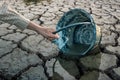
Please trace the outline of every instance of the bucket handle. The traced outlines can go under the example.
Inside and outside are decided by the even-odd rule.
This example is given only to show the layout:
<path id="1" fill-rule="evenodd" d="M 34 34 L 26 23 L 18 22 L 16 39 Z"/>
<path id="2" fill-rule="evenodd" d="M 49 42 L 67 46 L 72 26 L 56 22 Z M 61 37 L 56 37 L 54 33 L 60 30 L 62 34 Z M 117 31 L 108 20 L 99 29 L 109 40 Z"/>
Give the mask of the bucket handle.
<path id="1" fill-rule="evenodd" d="M 87 24 L 91 24 L 91 22 L 78 22 L 80 23 L 75 23 L 67 26 L 58 30 L 52 33 L 55 34 L 59 32 L 68 28 L 71 28 L 73 26 L 85 24 L 86 25 Z"/>

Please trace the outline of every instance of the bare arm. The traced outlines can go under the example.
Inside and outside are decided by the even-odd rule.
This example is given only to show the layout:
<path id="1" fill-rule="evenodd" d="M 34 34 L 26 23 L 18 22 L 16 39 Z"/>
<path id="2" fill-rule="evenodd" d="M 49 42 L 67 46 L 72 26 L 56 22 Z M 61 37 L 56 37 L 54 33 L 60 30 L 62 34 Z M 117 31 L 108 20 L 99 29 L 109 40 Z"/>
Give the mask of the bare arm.
<path id="1" fill-rule="evenodd" d="M 51 28 L 45 27 L 43 27 L 33 22 L 28 19 L 27 19 L 23 16 L 14 10 L 9 7 L 7 3 L 4 3 L 0 9 L 0 20 L 7 23 L 14 25 L 17 25 L 15 26 L 22 30 L 26 29 L 27 28 L 35 31 L 39 33 L 45 37 L 50 40 L 52 40 L 59 37 L 58 34 L 53 34 L 51 33 L 55 31 L 55 30 Z"/>
<path id="2" fill-rule="evenodd" d="M 52 40 L 56 38 L 59 38 L 59 35 L 57 34 L 53 34 L 51 33 L 55 31 L 55 29 L 46 27 L 43 27 L 31 21 L 30 22 L 27 28 L 35 31 L 39 33 L 45 37 L 50 40 Z"/>

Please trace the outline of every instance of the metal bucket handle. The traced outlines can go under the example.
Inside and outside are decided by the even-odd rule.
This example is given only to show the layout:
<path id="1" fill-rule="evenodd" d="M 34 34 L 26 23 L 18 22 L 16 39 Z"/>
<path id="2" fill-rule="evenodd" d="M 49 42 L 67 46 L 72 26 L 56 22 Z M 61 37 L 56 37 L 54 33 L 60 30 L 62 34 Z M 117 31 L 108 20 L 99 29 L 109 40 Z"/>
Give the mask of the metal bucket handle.
<path id="1" fill-rule="evenodd" d="M 79 25 L 84 25 L 82 24 L 88 25 L 86 24 L 91 24 L 91 22 L 78 22 L 80 23 L 76 23 L 66 26 L 65 27 L 58 30 L 52 33 L 55 34 L 66 29 Z"/>

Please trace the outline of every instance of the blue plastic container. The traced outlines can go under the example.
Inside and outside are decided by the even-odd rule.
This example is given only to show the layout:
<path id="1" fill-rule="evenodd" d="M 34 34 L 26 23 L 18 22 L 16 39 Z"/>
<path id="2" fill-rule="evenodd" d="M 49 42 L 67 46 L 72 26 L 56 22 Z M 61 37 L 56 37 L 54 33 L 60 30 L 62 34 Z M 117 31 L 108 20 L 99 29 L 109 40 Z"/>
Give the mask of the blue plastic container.
<path id="1" fill-rule="evenodd" d="M 64 14 L 59 21 L 56 27 L 56 32 L 53 33 L 58 33 L 60 37 L 59 39 L 55 39 L 54 42 L 58 47 L 60 50 L 64 55 L 75 56 L 80 56 L 84 55 L 88 52 L 93 49 L 94 45 L 96 44 L 96 40 L 97 40 L 97 44 L 98 43 L 100 39 L 96 39 L 96 26 L 93 19 L 90 14 L 85 11 L 86 10 L 80 9 L 73 9 L 69 11 Z"/>

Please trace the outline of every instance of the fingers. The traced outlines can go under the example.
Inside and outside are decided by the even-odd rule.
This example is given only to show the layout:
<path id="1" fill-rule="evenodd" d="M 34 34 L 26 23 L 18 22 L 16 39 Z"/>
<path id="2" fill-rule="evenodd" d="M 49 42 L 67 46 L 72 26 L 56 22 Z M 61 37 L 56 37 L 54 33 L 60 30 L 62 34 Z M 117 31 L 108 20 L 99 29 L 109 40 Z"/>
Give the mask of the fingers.
<path id="1" fill-rule="evenodd" d="M 58 34 L 52 34 L 50 35 L 49 35 L 47 39 L 51 41 L 60 37 L 59 36 Z"/>
<path id="2" fill-rule="evenodd" d="M 59 35 L 57 34 L 53 35 L 55 34 L 51 34 L 50 36 L 49 34 L 49 39 L 51 40 L 59 38 Z"/>
<path id="3" fill-rule="evenodd" d="M 52 28 L 49 28 L 48 33 L 50 34 L 48 34 L 50 38 L 59 38 L 59 35 L 58 34 L 54 34 L 52 33 L 56 30 Z"/>
<path id="4" fill-rule="evenodd" d="M 53 33 L 55 30 L 56 29 L 46 27 L 42 28 L 42 30 L 40 32 L 44 37 L 51 41 L 54 39 L 60 38 L 59 37 L 59 35 L 57 34 L 53 34 Z"/>
<path id="5" fill-rule="evenodd" d="M 57 34 L 53 34 L 53 33 L 55 30 L 56 29 L 52 29 L 51 33 L 52 32 L 52 35 L 54 35 L 54 38 L 59 38 L 59 35 Z"/>
<path id="6" fill-rule="evenodd" d="M 54 38 L 59 38 L 59 36 L 60 35 L 56 34 L 55 33 Z"/>

